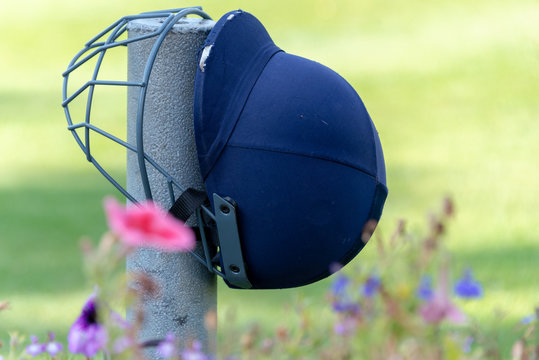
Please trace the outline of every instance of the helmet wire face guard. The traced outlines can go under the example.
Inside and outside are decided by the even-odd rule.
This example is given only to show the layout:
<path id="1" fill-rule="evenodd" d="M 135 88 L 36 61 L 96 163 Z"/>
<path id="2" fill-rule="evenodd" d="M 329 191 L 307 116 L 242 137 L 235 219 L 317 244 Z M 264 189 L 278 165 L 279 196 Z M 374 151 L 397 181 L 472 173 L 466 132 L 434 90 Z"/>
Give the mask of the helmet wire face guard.
<path id="1" fill-rule="evenodd" d="M 185 188 L 145 152 L 142 146 L 145 92 L 155 57 L 165 36 L 179 19 L 191 13 L 209 19 L 200 8 L 186 8 L 124 17 L 92 39 L 72 61 L 64 74 L 64 106 L 69 127 L 90 162 L 131 201 L 138 201 L 104 170 L 90 153 L 88 132 L 96 132 L 123 146 L 138 156 L 141 178 L 147 199 L 153 198 L 146 170 L 147 163 L 162 174 L 168 183 L 172 214 L 183 221 L 196 214 L 198 237 L 202 243 L 204 255 L 192 253 L 198 260 L 233 288 L 270 289 L 299 287 L 330 276 L 332 264 L 346 265 L 363 249 L 365 232 L 371 234 L 380 218 L 387 193 L 384 159 L 378 134 L 358 94 L 341 76 L 319 63 L 286 53 L 276 46 L 263 26 L 253 15 L 239 10 L 227 13 L 216 22 L 199 52 L 194 91 L 194 128 L 198 161 L 206 191 Z M 96 80 L 103 57 L 108 50 L 142 40 L 142 37 L 118 40 L 130 21 L 151 17 L 165 19 L 160 30 L 150 35 L 157 38 L 146 65 L 147 76 L 139 83 L 104 81 Z M 137 121 L 137 142 L 132 145 L 90 123 L 91 94 L 96 86 L 132 86 L 140 88 Z M 67 83 L 70 74 L 93 56 L 99 57 L 94 77 L 72 95 L 67 95 Z M 68 105 L 86 89 L 90 90 L 85 122 L 73 124 Z M 75 131 L 81 128 L 86 132 L 84 142 Z M 106 34 L 110 34 L 105 42 L 96 42 Z"/>

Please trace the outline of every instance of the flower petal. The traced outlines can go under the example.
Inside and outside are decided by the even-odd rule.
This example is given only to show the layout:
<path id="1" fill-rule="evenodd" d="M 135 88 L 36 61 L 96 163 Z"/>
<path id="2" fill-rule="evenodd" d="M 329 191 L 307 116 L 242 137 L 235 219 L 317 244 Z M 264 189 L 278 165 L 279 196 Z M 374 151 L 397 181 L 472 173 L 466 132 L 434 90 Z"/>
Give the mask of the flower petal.
<path id="1" fill-rule="evenodd" d="M 137 247 L 150 247 L 159 249 L 168 252 L 187 251 L 194 250 L 196 239 L 193 231 L 151 201 L 147 201 L 124 208 L 113 198 L 107 198 L 104 205 L 110 229 L 120 237 L 121 241 L 130 246 Z"/>

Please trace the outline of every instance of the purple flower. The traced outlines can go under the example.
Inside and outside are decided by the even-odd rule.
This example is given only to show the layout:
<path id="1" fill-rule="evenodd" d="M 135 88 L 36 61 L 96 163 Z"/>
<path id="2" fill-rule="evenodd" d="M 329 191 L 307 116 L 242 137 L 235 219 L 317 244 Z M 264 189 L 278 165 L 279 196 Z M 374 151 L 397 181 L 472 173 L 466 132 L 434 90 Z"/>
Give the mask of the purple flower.
<path id="1" fill-rule="evenodd" d="M 426 301 L 431 299 L 433 295 L 432 284 L 432 278 L 428 275 L 424 275 L 421 279 L 419 286 L 416 292 L 418 298 L 422 300 L 426 300 Z"/>
<path id="2" fill-rule="evenodd" d="M 474 340 L 475 339 L 471 336 L 468 336 L 464 341 L 464 343 L 462 349 L 464 353 L 470 353 L 472 344 L 473 344 Z"/>
<path id="3" fill-rule="evenodd" d="M 49 342 L 44 345 L 45 347 L 45 351 L 47 352 L 53 357 L 63 350 L 63 346 L 60 342 L 56 342 L 54 341 L 55 337 L 55 333 L 51 332 L 49 334 Z"/>
<path id="4" fill-rule="evenodd" d="M 197 342 L 196 340 L 192 342 L 191 346 L 184 350 L 183 350 L 181 355 L 182 360 L 209 360 L 209 359 L 202 351 L 202 345 L 198 340 Z"/>
<path id="5" fill-rule="evenodd" d="M 425 322 L 429 324 L 438 324 L 444 320 L 454 324 L 463 324 L 467 319 L 464 313 L 463 313 L 454 305 L 449 296 L 449 277 L 447 265 L 445 265 L 440 268 L 437 289 L 428 301 L 422 304 L 419 311 Z"/>
<path id="6" fill-rule="evenodd" d="M 112 324 L 121 329 L 126 330 L 130 328 L 130 324 L 123 317 L 123 316 L 118 313 L 114 311 L 111 311 L 109 317 L 112 323 Z"/>
<path id="7" fill-rule="evenodd" d="M 536 316 L 535 314 L 531 314 L 521 319 L 521 324 L 529 324 L 536 320 Z"/>
<path id="8" fill-rule="evenodd" d="M 331 290 L 335 295 L 340 296 L 344 295 L 349 284 L 350 280 L 347 276 L 343 274 L 339 274 L 334 280 L 331 287 Z"/>
<path id="9" fill-rule="evenodd" d="M 358 315 L 360 310 L 360 307 L 358 303 L 342 301 L 336 301 L 332 303 L 333 310 L 338 313 L 348 313 L 354 315 Z"/>
<path id="10" fill-rule="evenodd" d="M 113 352 L 115 354 L 120 354 L 128 349 L 136 346 L 136 341 L 130 335 L 130 323 L 125 320 L 122 315 L 114 311 L 110 311 L 109 316 L 112 325 L 124 331 L 124 335 L 116 338 L 112 346 Z"/>
<path id="11" fill-rule="evenodd" d="M 31 338 L 31 344 L 26 347 L 26 353 L 34 357 L 44 352 L 45 350 L 45 346 L 44 344 L 40 344 L 38 339 L 37 336 L 32 335 Z"/>
<path id="12" fill-rule="evenodd" d="M 73 324 L 68 335 L 68 343 L 69 351 L 74 354 L 83 354 L 88 357 L 94 357 L 99 351 L 104 349 L 108 340 L 108 335 L 105 327 L 98 322 L 98 318 L 96 298 L 95 294 L 89 298 L 84 306 L 80 315 Z"/>
<path id="13" fill-rule="evenodd" d="M 338 322 L 334 325 L 334 333 L 338 335 L 345 336 L 354 334 L 357 328 L 357 323 L 356 319 L 352 318 L 344 318 L 346 319 L 342 319 L 342 321 Z"/>
<path id="14" fill-rule="evenodd" d="M 130 336 L 128 336 L 124 335 L 116 339 L 113 345 L 113 351 L 115 354 L 119 354 L 134 346 L 135 344 Z"/>
<path id="15" fill-rule="evenodd" d="M 380 287 L 381 281 L 379 277 L 375 275 L 370 275 L 367 279 L 362 288 L 362 292 L 365 297 L 371 297 L 375 295 L 379 288 Z"/>
<path id="16" fill-rule="evenodd" d="M 472 273 L 470 269 L 466 269 L 463 274 L 462 278 L 458 280 L 454 287 L 455 294 L 463 298 L 469 299 L 473 298 L 477 298 L 481 297 L 483 292 L 481 284 L 473 278 Z"/>
<path id="17" fill-rule="evenodd" d="M 168 333 L 165 339 L 161 342 L 159 344 L 157 348 L 157 353 L 162 357 L 166 359 L 170 359 L 176 356 L 178 352 L 177 345 L 176 347 L 175 335 L 172 333 Z"/>

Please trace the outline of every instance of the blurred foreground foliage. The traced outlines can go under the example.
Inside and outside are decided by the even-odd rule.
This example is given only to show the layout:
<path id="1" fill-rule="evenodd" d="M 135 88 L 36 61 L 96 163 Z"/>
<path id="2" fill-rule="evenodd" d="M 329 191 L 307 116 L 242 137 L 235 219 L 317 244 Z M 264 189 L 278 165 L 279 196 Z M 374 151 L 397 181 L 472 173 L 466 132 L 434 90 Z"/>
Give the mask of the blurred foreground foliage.
<path id="1" fill-rule="evenodd" d="M 205 354 L 202 345 L 194 338 L 178 338 L 171 334 L 162 339 L 138 343 L 138 333 L 144 321 L 141 302 L 161 296 L 158 284 L 149 274 L 139 273 L 125 274 L 123 263 L 129 250 L 121 234 L 117 237 L 111 233 L 104 235 L 96 248 L 87 239 L 82 245 L 86 273 L 91 283 L 97 283 L 97 289 L 87 302 L 71 329 L 68 341 L 70 351 L 83 354 L 88 358 L 100 358 L 104 356 L 115 359 L 145 359 L 143 348 L 156 346 L 161 357 L 167 359 L 199 360 L 222 359 L 407 359 L 457 360 L 504 359 L 508 353 L 513 360 L 539 360 L 539 307 L 514 326 L 515 339 L 508 349 L 476 320 L 473 313 L 466 314 L 460 307 L 466 301 L 480 301 L 489 295 L 489 286 L 474 279 L 469 268 L 458 281 L 450 282 L 452 257 L 447 248 L 445 239 L 448 223 L 455 213 L 451 200 L 445 199 L 441 212 L 430 214 L 428 228 L 420 235 L 413 235 L 407 231 L 404 221 L 399 222 L 396 230 L 388 239 L 377 236 L 370 241 L 371 231 L 367 228 L 362 240 L 375 242 L 377 254 L 371 263 L 353 266 L 341 270 L 339 264 L 334 264 L 333 283 L 328 291 L 323 313 L 309 305 L 308 297 L 290 305 L 292 322 L 264 332 L 256 321 L 246 328 L 234 322 L 234 316 L 229 314 L 220 326 L 223 337 L 220 342 L 217 355 Z M 8 353 L 8 359 L 33 357 L 61 359 L 77 357 L 60 350 L 63 346 L 51 334 L 49 342 L 40 343 L 37 336 L 33 335 L 29 344 L 22 336 L 12 333 L 8 351 L 0 351 Z M 133 309 L 134 322 L 129 325 L 111 306 L 126 305 Z M 206 316 L 206 327 L 211 334 L 217 330 L 217 315 L 212 309 Z M 10 305 L 6 302 L 0 302 L 0 312 Z"/>

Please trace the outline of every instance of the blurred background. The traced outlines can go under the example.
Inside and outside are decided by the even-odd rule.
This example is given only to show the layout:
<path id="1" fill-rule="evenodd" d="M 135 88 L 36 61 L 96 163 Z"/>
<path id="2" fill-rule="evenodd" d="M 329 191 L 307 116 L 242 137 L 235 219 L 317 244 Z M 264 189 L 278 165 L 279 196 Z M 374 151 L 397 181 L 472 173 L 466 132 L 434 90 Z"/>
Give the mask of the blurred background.
<path id="1" fill-rule="evenodd" d="M 95 240 L 107 229 L 102 209 L 103 196 L 119 194 L 87 161 L 67 130 L 61 102 L 61 75 L 70 60 L 93 35 L 122 16 L 153 10 L 200 5 L 215 19 L 230 10 L 240 8 L 257 15 L 281 49 L 323 63 L 344 76 L 360 94 L 379 131 L 385 155 L 388 176 L 389 196 L 377 234 L 388 237 L 402 217 L 412 232 L 420 230 L 429 211 L 437 210 L 443 196 L 451 196 L 456 204 L 456 217 L 447 236 L 455 265 L 455 277 L 468 265 L 484 286 L 484 299 L 461 306 L 483 326 L 509 341 L 512 326 L 539 304 L 538 162 L 539 132 L 536 120 L 539 112 L 539 3 L 535 0 L 441 0 L 428 2 L 416 0 L 364 0 L 232 1 L 104 0 L 82 1 L 52 0 L 0 1 L 0 300 L 9 300 L 12 308 L 0 316 L 0 340 L 12 329 L 44 335 L 50 329 L 63 338 L 93 287 L 84 281 L 78 242 L 83 235 Z M 287 321 L 288 305 L 296 298 L 305 298 L 324 313 L 325 294 L 330 279 L 304 288 L 281 291 L 231 291 L 220 283 L 219 302 L 220 316 L 234 308 L 239 323 L 260 322 L 268 332 Z M 101 99 L 101 112 L 121 125 L 125 115 L 125 94 Z M 124 171 L 125 152 L 104 150 L 101 155 L 108 170 L 121 178 Z M 355 261 L 360 262 L 373 256 L 376 249 L 371 242 Z M 126 77 L 121 58 L 111 62 L 119 80 Z"/>

